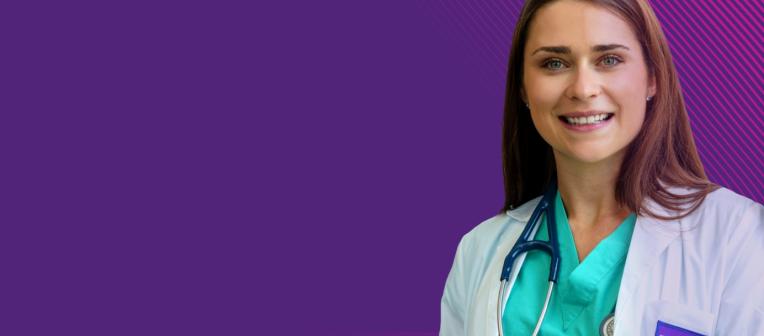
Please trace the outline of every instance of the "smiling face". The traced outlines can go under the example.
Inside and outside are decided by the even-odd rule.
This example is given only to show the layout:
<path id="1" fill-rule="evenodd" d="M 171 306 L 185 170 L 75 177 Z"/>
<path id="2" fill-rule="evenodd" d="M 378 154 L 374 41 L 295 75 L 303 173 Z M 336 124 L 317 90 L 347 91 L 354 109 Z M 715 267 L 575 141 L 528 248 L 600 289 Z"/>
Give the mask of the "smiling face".
<path id="1" fill-rule="evenodd" d="M 588 163 L 595 163 L 614 158 L 621 158 L 627 146 L 637 135 L 643 124 L 647 102 L 646 98 L 655 95 L 655 86 L 650 79 L 639 42 L 628 23 L 608 10 L 582 1 L 560 0 L 544 6 L 537 11 L 529 27 L 524 53 L 522 97 L 529 105 L 533 122 L 540 135 L 554 149 L 555 157 Z"/>

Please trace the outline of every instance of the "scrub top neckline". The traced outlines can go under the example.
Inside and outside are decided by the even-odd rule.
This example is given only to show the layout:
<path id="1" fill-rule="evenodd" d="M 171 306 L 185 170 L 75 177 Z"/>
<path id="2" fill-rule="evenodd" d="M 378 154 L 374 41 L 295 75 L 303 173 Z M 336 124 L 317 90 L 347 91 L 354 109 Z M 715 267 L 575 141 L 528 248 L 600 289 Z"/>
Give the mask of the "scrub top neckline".
<path id="1" fill-rule="evenodd" d="M 561 195 L 558 189 L 555 198 L 555 216 L 557 220 L 557 226 L 558 232 L 562 232 L 565 234 L 560 234 L 560 246 L 564 244 L 575 252 L 575 268 L 587 261 L 594 251 L 604 242 L 613 240 L 622 244 L 628 248 L 629 245 L 634 223 L 628 223 L 633 220 L 635 223 L 636 216 L 633 212 L 626 216 L 616 229 L 601 240 L 589 254 L 582 261 L 578 259 L 578 253 L 575 242 L 564 205 L 561 199 Z"/>
<path id="2" fill-rule="evenodd" d="M 557 289 L 560 299 L 564 328 L 573 323 L 585 307 L 591 303 L 599 290 L 601 280 L 623 262 L 625 259 L 636 219 L 636 215 L 632 213 L 623 220 L 616 229 L 598 243 L 583 260 L 579 261 L 577 251 L 565 208 L 558 189 L 555 199 L 555 210 L 556 224 L 560 243 L 561 265 L 561 273 L 567 276 L 561 276 Z"/>

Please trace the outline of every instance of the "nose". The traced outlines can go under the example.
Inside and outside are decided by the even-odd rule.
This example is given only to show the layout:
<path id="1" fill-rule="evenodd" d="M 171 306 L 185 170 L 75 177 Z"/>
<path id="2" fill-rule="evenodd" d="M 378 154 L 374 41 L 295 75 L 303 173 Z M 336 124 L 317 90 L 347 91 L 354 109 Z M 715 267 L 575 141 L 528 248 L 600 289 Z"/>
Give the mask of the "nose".
<path id="1" fill-rule="evenodd" d="M 585 66 L 581 66 L 576 70 L 571 83 L 568 87 L 566 94 L 571 100 L 576 100 L 585 101 L 598 96 L 601 92 L 600 78 L 595 70 Z"/>

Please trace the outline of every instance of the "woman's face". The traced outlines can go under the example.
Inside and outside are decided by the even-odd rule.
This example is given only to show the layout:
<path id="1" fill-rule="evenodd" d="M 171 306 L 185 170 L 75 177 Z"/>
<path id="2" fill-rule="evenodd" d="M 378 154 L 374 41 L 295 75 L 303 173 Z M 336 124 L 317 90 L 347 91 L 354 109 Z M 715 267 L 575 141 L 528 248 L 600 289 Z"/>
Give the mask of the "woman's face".
<path id="1" fill-rule="evenodd" d="M 556 156 L 562 155 L 567 159 L 580 162 L 593 163 L 620 156 L 642 127 L 647 103 L 646 98 L 655 94 L 655 87 L 650 82 L 641 48 L 636 36 L 627 22 L 604 8 L 579 1 L 562 0 L 544 6 L 536 12 L 529 28 L 523 67 L 523 98 L 529 105 L 533 122 L 539 133 L 554 150 Z"/>

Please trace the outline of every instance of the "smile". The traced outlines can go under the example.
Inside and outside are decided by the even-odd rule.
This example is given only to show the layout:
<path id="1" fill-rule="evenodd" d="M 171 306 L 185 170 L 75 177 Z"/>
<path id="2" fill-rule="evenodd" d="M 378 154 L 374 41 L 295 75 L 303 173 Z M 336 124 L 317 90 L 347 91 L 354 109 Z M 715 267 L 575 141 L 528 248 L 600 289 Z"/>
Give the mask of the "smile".
<path id="1" fill-rule="evenodd" d="M 567 129 L 584 132 L 586 131 L 590 131 L 601 128 L 609 124 L 612 119 L 614 115 L 613 113 L 602 113 L 602 114 L 586 116 L 587 117 L 570 117 L 560 116 L 559 119 Z"/>
<path id="2" fill-rule="evenodd" d="M 603 120 L 607 120 L 615 114 L 609 113 L 604 113 L 602 114 L 585 117 L 567 117 L 561 116 L 560 119 L 572 125 L 583 125 L 594 124 L 602 122 Z"/>

